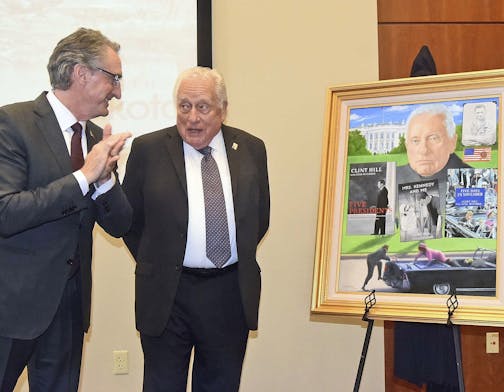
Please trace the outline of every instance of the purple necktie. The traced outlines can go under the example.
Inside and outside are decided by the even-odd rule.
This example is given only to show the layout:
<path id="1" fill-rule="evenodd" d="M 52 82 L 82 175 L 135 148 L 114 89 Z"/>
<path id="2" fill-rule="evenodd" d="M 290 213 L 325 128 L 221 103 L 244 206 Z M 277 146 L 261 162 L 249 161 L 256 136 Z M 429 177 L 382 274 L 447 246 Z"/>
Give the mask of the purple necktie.
<path id="1" fill-rule="evenodd" d="M 71 156 L 72 167 L 74 171 L 78 170 L 82 167 L 84 163 L 84 159 L 83 155 L 81 138 L 82 136 L 82 125 L 78 122 L 71 126 L 73 133 L 71 140 L 71 149 L 70 158 Z"/>

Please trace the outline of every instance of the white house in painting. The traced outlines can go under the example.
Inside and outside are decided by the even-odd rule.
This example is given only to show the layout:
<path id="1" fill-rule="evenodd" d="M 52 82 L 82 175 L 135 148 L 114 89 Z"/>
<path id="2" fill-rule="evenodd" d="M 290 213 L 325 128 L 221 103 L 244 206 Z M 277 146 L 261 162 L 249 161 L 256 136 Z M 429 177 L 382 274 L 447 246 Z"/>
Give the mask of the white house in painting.
<path id="1" fill-rule="evenodd" d="M 366 141 L 366 146 L 369 151 L 374 154 L 380 154 L 387 153 L 391 150 L 399 145 L 400 140 L 400 136 L 404 135 L 406 130 L 406 124 L 404 123 L 398 124 L 390 123 L 388 124 L 366 124 L 356 128 L 350 129 L 350 131 L 359 131 Z"/>

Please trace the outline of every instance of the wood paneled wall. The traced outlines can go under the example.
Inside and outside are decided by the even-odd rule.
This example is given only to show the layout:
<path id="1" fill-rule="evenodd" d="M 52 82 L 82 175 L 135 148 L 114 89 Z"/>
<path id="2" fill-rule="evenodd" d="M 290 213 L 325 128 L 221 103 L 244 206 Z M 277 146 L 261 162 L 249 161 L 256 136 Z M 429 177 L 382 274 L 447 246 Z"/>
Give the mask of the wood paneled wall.
<path id="1" fill-rule="evenodd" d="M 504 1 L 490 0 L 378 0 L 379 79 L 390 79 L 410 76 L 411 65 L 421 46 L 427 45 L 433 55 L 439 74 L 492 69 L 504 68 Z"/>
<path id="2" fill-rule="evenodd" d="M 377 0 L 378 18 L 379 73 L 380 79 L 389 79 L 409 77 L 413 61 L 422 46 L 427 44 L 432 54 L 439 74 L 504 68 L 504 1 L 500 0 Z M 466 392 L 488 392 L 504 390 L 504 328 L 473 326 L 461 326 L 462 358 Z M 394 376 L 394 322 L 385 322 L 384 334 L 385 342 L 385 387 L 387 392 L 423 392 L 426 388 L 411 384 Z M 486 332 L 499 332 L 501 353 L 488 355 L 485 351 Z"/>
<path id="3" fill-rule="evenodd" d="M 504 346 L 504 328 L 473 326 L 460 326 L 461 338 L 461 345 L 464 382 L 466 392 L 499 392 L 504 390 L 504 356 L 503 352 Z M 388 321 L 384 323 L 385 365 L 385 388 L 386 392 L 423 392 L 427 390 L 425 386 L 418 386 L 396 377 L 394 373 L 394 322 Z M 486 354 L 486 332 L 499 332 L 499 338 L 500 354 Z"/>

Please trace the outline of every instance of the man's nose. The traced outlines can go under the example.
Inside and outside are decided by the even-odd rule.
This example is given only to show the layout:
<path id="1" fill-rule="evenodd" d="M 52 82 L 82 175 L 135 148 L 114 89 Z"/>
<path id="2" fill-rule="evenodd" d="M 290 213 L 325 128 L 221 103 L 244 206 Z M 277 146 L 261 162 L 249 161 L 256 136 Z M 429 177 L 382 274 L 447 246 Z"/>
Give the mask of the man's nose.
<path id="1" fill-rule="evenodd" d="M 122 92 L 121 88 L 121 84 L 119 83 L 116 85 L 114 85 L 113 94 L 114 97 L 119 100 L 120 99 L 121 99 Z"/>
<path id="2" fill-rule="evenodd" d="M 420 153 L 425 153 L 429 151 L 429 148 L 428 143 L 426 139 L 422 139 L 424 140 L 420 140 L 417 146 L 417 151 L 422 152 Z"/>
<path id="3" fill-rule="evenodd" d="M 197 110 L 194 107 L 189 111 L 188 116 L 189 121 L 193 122 L 197 122 L 199 119 L 199 114 Z"/>

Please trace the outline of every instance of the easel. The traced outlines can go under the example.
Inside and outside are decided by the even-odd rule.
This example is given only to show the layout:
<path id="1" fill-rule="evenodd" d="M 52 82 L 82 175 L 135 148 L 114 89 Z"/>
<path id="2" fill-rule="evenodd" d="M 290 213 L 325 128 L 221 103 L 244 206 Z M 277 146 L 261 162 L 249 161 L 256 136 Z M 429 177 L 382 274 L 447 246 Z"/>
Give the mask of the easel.
<path id="1" fill-rule="evenodd" d="M 455 288 L 446 303 L 448 309 L 448 313 L 447 326 L 450 326 L 452 328 L 453 334 L 455 353 L 457 371 L 458 379 L 459 392 L 464 392 L 465 388 L 463 375 L 462 362 L 461 350 L 460 341 L 460 332 L 459 325 L 452 324 L 451 318 L 455 311 L 458 307 L 458 302 L 457 297 L 455 293 Z"/>
<path id="2" fill-rule="evenodd" d="M 459 392 L 465 392 L 465 388 L 463 375 L 461 349 L 460 342 L 460 333 L 459 326 L 452 323 L 451 318 L 458 306 L 458 300 L 454 289 L 453 292 L 447 300 L 446 304 L 448 311 L 447 325 L 452 328 L 454 342 L 457 374 L 458 378 Z M 369 311 L 376 303 L 375 290 L 372 290 L 368 296 L 366 296 L 364 300 L 365 304 L 365 309 L 362 320 L 368 322 L 366 334 L 364 342 L 353 392 L 358 392 L 359 390 L 363 371 L 368 349 L 372 330 L 374 322 L 374 320 L 368 318 Z"/>
<path id="3" fill-rule="evenodd" d="M 368 314 L 370 309 L 376 304 L 375 290 L 372 290 L 368 296 L 366 296 L 364 300 L 365 304 L 365 310 L 363 315 L 362 320 L 368 322 L 368 324 L 365 338 L 362 351 L 358 370 L 354 387 L 353 392 L 357 392 L 359 391 L 362 374 L 366 358 L 373 326 L 374 320 L 368 318 Z"/>

